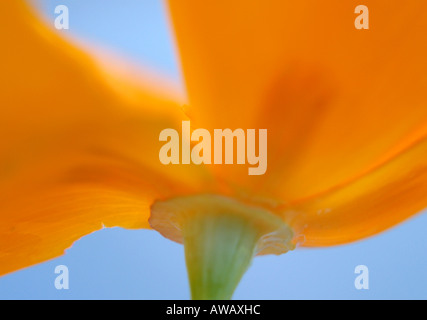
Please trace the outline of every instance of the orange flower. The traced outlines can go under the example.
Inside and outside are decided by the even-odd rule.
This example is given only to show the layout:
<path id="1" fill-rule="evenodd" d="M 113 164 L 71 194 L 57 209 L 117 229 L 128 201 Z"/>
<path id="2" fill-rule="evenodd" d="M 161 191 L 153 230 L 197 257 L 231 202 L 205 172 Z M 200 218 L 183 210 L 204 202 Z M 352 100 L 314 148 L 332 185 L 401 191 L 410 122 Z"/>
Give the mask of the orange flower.
<path id="1" fill-rule="evenodd" d="M 188 94 L 187 109 L 165 84 L 154 86 L 151 75 L 135 76 L 118 62 L 100 57 L 61 38 L 35 18 L 22 0 L 0 2 L 2 50 L 0 140 L 0 275 L 59 256 L 79 238 L 102 227 L 153 228 L 172 240 L 184 242 L 193 298 L 230 298 L 254 254 L 282 253 L 296 246 L 327 246 L 345 243 L 368 237 L 395 225 L 427 206 L 427 47 L 423 40 L 427 31 L 427 4 L 396 1 L 365 3 L 375 15 L 369 30 L 358 30 L 353 26 L 355 1 L 238 1 L 168 0 L 180 54 Z M 248 176 L 246 166 L 214 165 L 163 165 L 159 160 L 159 133 L 166 128 L 179 129 L 183 120 L 189 120 L 198 128 L 268 128 L 268 169 L 265 175 Z"/>

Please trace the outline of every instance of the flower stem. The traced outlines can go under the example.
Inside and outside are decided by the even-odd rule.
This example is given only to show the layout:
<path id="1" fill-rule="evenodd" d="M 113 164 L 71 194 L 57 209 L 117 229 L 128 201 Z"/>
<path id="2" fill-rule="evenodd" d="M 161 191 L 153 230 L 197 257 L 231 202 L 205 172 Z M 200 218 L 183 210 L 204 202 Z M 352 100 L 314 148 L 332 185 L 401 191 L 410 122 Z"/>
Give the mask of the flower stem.
<path id="1" fill-rule="evenodd" d="M 216 215 L 198 215 L 186 223 L 183 231 L 186 260 L 192 296 L 192 299 L 201 300 L 201 299 L 218 300 L 231 299 L 234 291 L 250 264 L 255 253 L 256 245 L 260 236 L 258 230 L 246 219 L 240 216 Z"/>
<path id="2" fill-rule="evenodd" d="M 205 299 L 220 300 L 231 299 L 234 291 L 242 277 L 250 265 L 254 255 L 274 254 L 279 255 L 295 248 L 293 231 L 279 216 L 262 207 L 242 202 L 236 199 L 218 195 L 204 194 L 178 197 L 155 202 L 151 208 L 150 226 L 164 236 L 174 241 L 184 244 L 188 274 L 193 299 Z"/>

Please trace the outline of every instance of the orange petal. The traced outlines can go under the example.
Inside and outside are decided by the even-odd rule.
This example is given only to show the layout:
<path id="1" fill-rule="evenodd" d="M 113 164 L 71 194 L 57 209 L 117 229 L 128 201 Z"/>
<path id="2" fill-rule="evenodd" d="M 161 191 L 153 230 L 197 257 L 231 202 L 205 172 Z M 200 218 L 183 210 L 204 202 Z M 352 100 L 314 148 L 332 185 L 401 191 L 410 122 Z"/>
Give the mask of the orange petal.
<path id="1" fill-rule="evenodd" d="M 427 207 L 427 137 L 422 139 L 393 159 L 379 166 L 363 177 L 321 195 L 293 205 L 284 211 L 283 216 L 301 236 L 302 246 L 323 246 L 341 244 L 371 236 L 396 224 Z"/>
<path id="2" fill-rule="evenodd" d="M 118 226 L 132 228 L 148 228 L 149 207 L 154 200 L 173 194 L 185 194 L 207 180 L 202 168 L 189 166 L 163 166 L 159 160 L 159 132 L 166 128 L 180 128 L 181 121 L 187 119 L 183 114 L 178 103 L 173 98 L 155 93 L 151 88 L 143 87 L 140 81 L 114 69 L 103 69 L 97 59 L 63 39 L 40 22 L 21 0 L 0 2 L 0 30 L 2 71 L 0 75 L 1 101 L 0 134 L 0 275 L 61 255 L 75 240 L 104 226 Z M 158 93 L 166 88 L 157 88 Z"/>
<path id="3" fill-rule="evenodd" d="M 427 47 L 424 40 L 427 30 L 427 2 L 403 3 L 399 0 L 366 2 L 370 13 L 370 30 L 357 30 L 353 24 L 357 16 L 354 12 L 360 1 L 329 0 L 318 2 L 305 0 L 297 1 L 226 1 L 171 0 L 169 4 L 177 36 L 190 101 L 189 116 L 197 122 L 197 126 L 215 128 L 268 128 L 268 168 L 265 176 L 248 177 L 246 169 L 222 166 L 217 168 L 219 174 L 236 184 L 246 186 L 250 192 L 290 202 L 312 196 L 353 180 L 400 153 L 427 132 Z"/>

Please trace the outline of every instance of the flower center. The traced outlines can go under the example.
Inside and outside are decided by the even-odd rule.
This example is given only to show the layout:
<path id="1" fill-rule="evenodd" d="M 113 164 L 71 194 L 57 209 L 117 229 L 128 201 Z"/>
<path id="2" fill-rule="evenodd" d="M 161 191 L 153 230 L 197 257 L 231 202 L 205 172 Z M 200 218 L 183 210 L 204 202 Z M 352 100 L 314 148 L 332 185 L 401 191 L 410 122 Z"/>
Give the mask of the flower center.
<path id="1" fill-rule="evenodd" d="M 174 198 L 154 203 L 151 210 L 150 225 L 168 239 L 184 244 L 187 267 L 193 299 L 230 299 L 241 278 L 249 266 L 254 255 L 271 254 L 281 254 L 294 249 L 293 233 L 289 226 L 281 219 L 267 210 L 244 203 L 231 198 L 217 195 L 194 195 Z"/>

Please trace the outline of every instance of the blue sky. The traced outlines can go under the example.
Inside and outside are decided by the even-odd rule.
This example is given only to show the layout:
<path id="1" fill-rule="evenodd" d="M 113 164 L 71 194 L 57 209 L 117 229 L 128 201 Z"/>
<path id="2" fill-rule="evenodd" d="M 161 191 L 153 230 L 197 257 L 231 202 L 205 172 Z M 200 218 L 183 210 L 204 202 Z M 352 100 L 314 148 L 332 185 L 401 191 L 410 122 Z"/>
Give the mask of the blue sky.
<path id="1" fill-rule="evenodd" d="M 427 299 L 427 214 L 420 214 L 391 230 L 369 239 L 348 245 L 321 249 L 299 249 L 281 256 L 257 257 L 236 291 L 234 299 Z M 0 299 L 188 299 L 189 295 L 183 247 L 164 238 L 154 231 L 144 230 L 127 230 L 112 228 L 93 233 L 76 242 L 62 257 L 10 274 L 0 278 Z M 70 10 L 70 31 L 65 31 L 110 48 L 126 57 L 156 68 L 176 81 L 180 81 L 179 69 L 163 3 L 159 0 L 35 0 L 46 14 L 49 22 L 53 23 L 55 5 L 66 4 Z M 369 269 L 369 290 L 355 290 L 354 283 L 356 276 L 354 270 L 357 265 L 366 265 Z M 66 265 L 69 270 L 69 290 L 57 290 L 54 285 L 55 277 L 54 269 L 58 265 Z"/>

